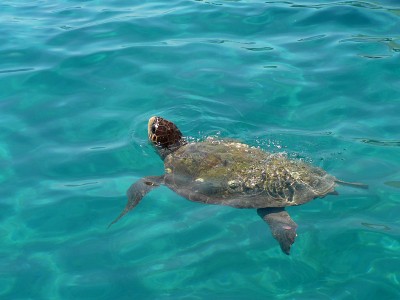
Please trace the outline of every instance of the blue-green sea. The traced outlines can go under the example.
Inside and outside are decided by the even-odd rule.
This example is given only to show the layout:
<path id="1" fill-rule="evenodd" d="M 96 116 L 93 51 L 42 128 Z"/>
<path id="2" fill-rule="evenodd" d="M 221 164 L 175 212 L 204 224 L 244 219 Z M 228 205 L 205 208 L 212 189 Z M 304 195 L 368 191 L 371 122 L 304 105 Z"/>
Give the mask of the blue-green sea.
<path id="1" fill-rule="evenodd" d="M 185 299 L 196 300 L 241 299 L 248 300 L 271 299 L 363 299 L 400 300 L 400 1 L 394 0 L 339 1 L 319 0 L 262 1 L 254 0 L 172 0 L 168 1 L 84 0 L 2 0 L 0 8 L 0 299 Z M 208 205 L 188 201 L 163 186 L 149 193 L 135 209 L 108 230 L 107 225 L 125 208 L 127 188 L 140 177 L 164 173 L 163 162 L 147 141 L 147 120 L 155 114 L 175 122 L 186 137 L 199 141 L 209 136 L 236 139 L 269 152 L 286 152 L 289 157 L 306 161 L 322 168 L 340 179 L 368 184 L 369 190 L 338 186 L 338 196 L 331 195 L 287 210 L 298 225 L 298 236 L 289 256 L 283 254 L 267 226 L 254 210 Z"/>

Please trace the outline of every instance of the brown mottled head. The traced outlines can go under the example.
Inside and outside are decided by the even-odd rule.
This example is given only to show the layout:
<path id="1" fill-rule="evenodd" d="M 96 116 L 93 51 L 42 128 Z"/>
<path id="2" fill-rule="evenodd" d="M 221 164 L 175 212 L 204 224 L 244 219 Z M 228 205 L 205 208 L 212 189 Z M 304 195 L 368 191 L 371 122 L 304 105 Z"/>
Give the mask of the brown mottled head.
<path id="1" fill-rule="evenodd" d="M 149 140 L 153 145 L 163 159 L 169 154 L 173 152 L 186 143 L 185 139 L 183 138 L 182 134 L 175 124 L 167 120 L 156 116 L 154 116 L 149 119 L 148 126 L 148 136 Z"/>

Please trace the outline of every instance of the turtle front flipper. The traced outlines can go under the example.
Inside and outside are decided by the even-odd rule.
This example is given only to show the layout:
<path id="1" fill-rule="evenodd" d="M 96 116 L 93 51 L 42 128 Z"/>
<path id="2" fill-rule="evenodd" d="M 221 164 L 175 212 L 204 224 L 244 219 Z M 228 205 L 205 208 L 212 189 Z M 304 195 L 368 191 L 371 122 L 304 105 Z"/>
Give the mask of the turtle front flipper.
<path id="1" fill-rule="evenodd" d="M 126 205 L 124 209 L 121 213 L 108 227 L 109 228 L 131 210 L 136 207 L 143 197 L 149 192 L 163 183 L 164 176 L 148 176 L 150 177 L 145 177 L 139 180 L 130 186 L 130 187 L 127 191 L 127 196 L 128 200 Z"/>
<path id="2" fill-rule="evenodd" d="M 270 227 L 273 237 L 278 241 L 283 252 L 288 255 L 290 254 L 290 247 L 294 242 L 297 235 L 296 232 L 297 224 L 291 219 L 289 215 L 284 208 L 261 208 L 256 210 L 258 214 Z"/>

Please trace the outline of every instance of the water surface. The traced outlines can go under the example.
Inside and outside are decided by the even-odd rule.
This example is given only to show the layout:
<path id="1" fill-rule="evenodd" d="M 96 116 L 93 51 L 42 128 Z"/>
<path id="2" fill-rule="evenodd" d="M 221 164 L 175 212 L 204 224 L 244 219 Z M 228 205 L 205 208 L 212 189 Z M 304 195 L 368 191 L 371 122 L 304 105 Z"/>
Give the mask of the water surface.
<path id="1" fill-rule="evenodd" d="M 395 0 L 357 1 L 99 1 L 5 1 L 0 4 L 0 223 L 0 295 L 2 299 L 400 299 L 400 189 L 399 157 L 400 134 L 400 5 Z M 299 224 L 298 237 L 289 257 L 283 254 L 264 223 L 254 211 L 203 205 L 187 201 L 164 187 L 152 191 L 135 210 L 107 231 L 107 226 L 125 206 L 125 192 L 132 182 L 144 176 L 162 174 L 163 163 L 147 143 L 146 120 L 155 113 L 173 120 L 187 136 L 197 139 L 212 135 L 235 138 L 268 151 L 285 151 L 292 157 L 309 161 L 342 179 L 368 183 L 369 191 L 338 187 L 339 195 L 316 200 L 303 206 L 287 208 L 293 219 Z"/>

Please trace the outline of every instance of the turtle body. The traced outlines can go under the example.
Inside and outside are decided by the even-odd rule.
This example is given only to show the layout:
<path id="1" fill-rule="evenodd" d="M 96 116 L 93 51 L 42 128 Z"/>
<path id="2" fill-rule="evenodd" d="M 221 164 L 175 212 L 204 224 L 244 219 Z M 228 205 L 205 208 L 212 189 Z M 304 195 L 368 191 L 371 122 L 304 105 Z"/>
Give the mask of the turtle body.
<path id="1" fill-rule="evenodd" d="M 116 222 L 139 203 L 143 196 L 156 187 L 163 184 L 180 195 L 192 201 L 210 204 L 225 205 L 240 208 L 253 208 L 270 227 L 274 237 L 279 243 L 283 252 L 289 254 L 291 246 L 297 236 L 296 231 L 297 225 L 290 217 L 284 208 L 303 204 L 317 198 L 322 198 L 329 194 L 337 194 L 335 187 L 337 183 L 366 188 L 364 184 L 343 182 L 319 168 L 298 160 L 290 160 L 286 155 L 269 153 L 242 143 L 230 140 L 220 140 L 210 138 L 202 142 L 187 142 L 175 124 L 160 117 L 151 117 L 148 126 L 149 139 L 164 162 L 165 174 L 161 176 L 153 176 L 142 178 L 131 186 L 127 191 L 128 202 L 122 213 L 110 225 Z"/>
<path id="2" fill-rule="evenodd" d="M 166 174 L 164 178 L 166 185 L 178 193 L 194 201 L 245 208 L 283 207 L 303 204 L 317 197 L 321 197 L 333 192 L 336 178 L 317 168 L 303 162 L 290 160 L 284 154 L 271 154 L 245 144 L 236 142 L 211 139 L 203 142 L 186 144 L 170 155 L 164 161 Z"/>

